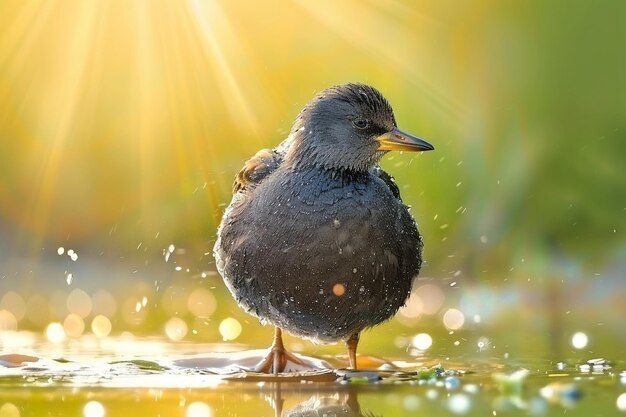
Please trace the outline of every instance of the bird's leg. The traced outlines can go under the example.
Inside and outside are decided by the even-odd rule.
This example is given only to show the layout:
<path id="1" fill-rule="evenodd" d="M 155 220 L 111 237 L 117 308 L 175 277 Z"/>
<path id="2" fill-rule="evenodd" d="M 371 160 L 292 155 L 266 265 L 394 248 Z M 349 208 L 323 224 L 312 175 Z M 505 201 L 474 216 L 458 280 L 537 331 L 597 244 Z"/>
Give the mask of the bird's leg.
<path id="1" fill-rule="evenodd" d="M 272 345 L 269 352 L 254 369 L 255 372 L 269 373 L 276 374 L 284 372 L 288 362 L 291 362 L 297 365 L 309 367 L 306 363 L 299 358 L 289 352 L 286 351 L 282 340 L 282 331 L 279 327 L 275 327 L 274 337 Z"/>
<path id="2" fill-rule="evenodd" d="M 351 335 L 346 341 L 346 346 L 348 350 L 349 360 L 350 364 L 350 368 L 357 371 L 357 360 L 356 353 L 360 335 L 358 332 Z"/>

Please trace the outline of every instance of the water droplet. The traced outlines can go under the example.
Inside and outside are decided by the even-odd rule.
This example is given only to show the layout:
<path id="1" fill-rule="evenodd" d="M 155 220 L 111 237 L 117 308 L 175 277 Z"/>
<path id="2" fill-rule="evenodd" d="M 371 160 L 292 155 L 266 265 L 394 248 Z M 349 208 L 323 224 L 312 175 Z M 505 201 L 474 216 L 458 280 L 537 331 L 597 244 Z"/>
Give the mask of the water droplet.
<path id="1" fill-rule="evenodd" d="M 491 345 L 491 341 L 488 338 L 484 337 L 480 337 L 477 342 L 477 346 L 479 349 L 479 351 L 483 351 L 484 350 Z"/>
<path id="2" fill-rule="evenodd" d="M 167 247 L 169 248 L 164 249 L 163 253 L 164 255 L 165 262 L 168 262 L 169 259 L 172 254 L 175 250 L 175 246 L 172 244 L 171 244 Z"/>
<path id="3" fill-rule="evenodd" d="M 67 252 L 67 254 L 73 262 L 77 261 L 78 257 L 78 255 L 73 249 L 69 249 Z"/>

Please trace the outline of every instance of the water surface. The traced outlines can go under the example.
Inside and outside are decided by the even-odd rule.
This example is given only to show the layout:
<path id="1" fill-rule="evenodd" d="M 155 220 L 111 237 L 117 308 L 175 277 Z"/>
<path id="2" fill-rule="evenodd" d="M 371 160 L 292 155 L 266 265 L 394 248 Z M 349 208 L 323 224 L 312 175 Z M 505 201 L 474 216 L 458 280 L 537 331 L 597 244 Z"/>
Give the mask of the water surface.
<path id="1" fill-rule="evenodd" d="M 355 373 L 342 368 L 344 359 L 327 355 L 318 358 L 328 369 L 276 377 L 245 371 L 259 360 L 264 351 L 248 349 L 240 345 L 214 344 L 178 344 L 156 339 L 133 341 L 110 337 L 108 344 L 117 346 L 117 353 L 70 349 L 56 350 L 35 335 L 31 335 L 33 355 L 4 354 L 0 358 L 0 417 L 51 416 L 73 416 L 96 417 L 123 415 L 131 412 L 137 416 L 174 416 L 197 417 L 222 416 L 400 416 L 408 415 L 521 416 L 615 416 L 623 413 L 626 388 L 626 361 L 609 358 L 592 358 L 576 361 L 541 358 L 492 358 L 479 355 L 450 358 L 443 357 L 413 356 L 391 358 L 359 357 L 364 371 Z M 157 345 L 159 352 L 156 356 L 151 353 Z"/>

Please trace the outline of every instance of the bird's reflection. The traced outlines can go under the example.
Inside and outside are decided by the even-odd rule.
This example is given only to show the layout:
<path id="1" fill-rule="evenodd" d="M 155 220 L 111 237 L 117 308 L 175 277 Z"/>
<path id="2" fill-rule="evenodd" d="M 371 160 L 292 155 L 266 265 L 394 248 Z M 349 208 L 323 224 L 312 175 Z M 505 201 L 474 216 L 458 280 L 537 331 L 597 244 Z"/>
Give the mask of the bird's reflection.
<path id="1" fill-rule="evenodd" d="M 275 417 L 382 417 L 382 415 L 374 413 L 368 410 L 361 409 L 358 399 L 358 391 L 353 387 L 348 387 L 345 391 L 339 392 L 319 392 L 311 395 L 309 399 L 284 410 L 283 405 L 289 394 L 285 393 L 281 388 L 281 384 L 276 384 L 271 396 L 267 398 L 274 409 Z"/>
<path id="2" fill-rule="evenodd" d="M 332 396 L 326 396 L 314 395 L 308 400 L 303 402 L 289 409 L 284 411 L 281 417 L 366 417 L 373 417 L 373 414 L 366 411 L 361 410 L 357 401 L 354 401 L 354 404 L 350 404 L 350 401 L 346 401 L 338 395 Z"/>

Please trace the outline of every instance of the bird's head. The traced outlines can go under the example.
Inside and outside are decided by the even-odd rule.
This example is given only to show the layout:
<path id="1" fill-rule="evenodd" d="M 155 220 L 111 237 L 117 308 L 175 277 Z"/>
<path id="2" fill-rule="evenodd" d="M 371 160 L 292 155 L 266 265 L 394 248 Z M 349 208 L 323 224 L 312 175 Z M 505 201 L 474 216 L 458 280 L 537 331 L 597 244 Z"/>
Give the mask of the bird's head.
<path id="1" fill-rule="evenodd" d="M 434 149 L 432 145 L 425 141 L 398 129 L 392 109 L 388 102 L 379 91 L 367 85 L 350 83 L 331 87 L 317 94 L 303 109 L 292 127 L 286 160 L 294 166 L 318 166 L 330 169 L 357 171 L 366 171 L 375 166 L 386 152 L 394 150 L 409 151 L 425 151 Z"/>

